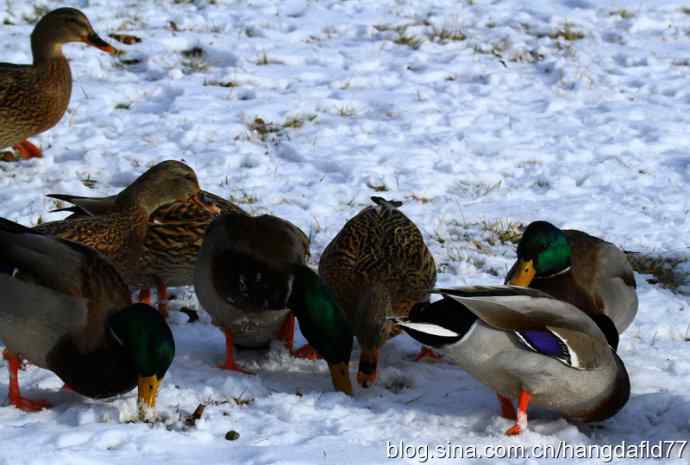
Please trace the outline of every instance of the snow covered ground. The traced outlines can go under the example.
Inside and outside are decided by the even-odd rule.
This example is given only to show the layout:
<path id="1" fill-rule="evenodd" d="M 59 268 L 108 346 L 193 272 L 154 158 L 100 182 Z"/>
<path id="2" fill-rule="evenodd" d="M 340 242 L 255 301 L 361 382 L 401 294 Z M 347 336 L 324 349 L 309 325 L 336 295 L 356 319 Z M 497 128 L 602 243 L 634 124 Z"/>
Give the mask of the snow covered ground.
<path id="1" fill-rule="evenodd" d="M 494 393 L 451 364 L 414 363 L 417 344 L 403 335 L 383 348 L 381 380 L 370 390 L 357 389 L 353 398 L 332 392 L 325 363 L 294 360 L 277 342 L 268 353 L 240 352 L 239 361 L 259 374 L 253 377 L 226 373 L 214 368 L 224 353 L 223 337 L 202 312 L 201 322 L 189 324 L 183 312 L 171 314 L 179 353 L 159 393 L 159 424 L 130 423 L 135 414 L 135 393 L 108 401 L 91 401 L 61 390 L 56 376 L 32 366 L 20 375 L 26 395 L 51 399 L 57 407 L 34 415 L 0 407 L 0 464 L 357 464 L 420 463 L 415 459 L 386 459 L 386 443 L 494 446 L 552 444 L 595 445 L 690 439 L 690 288 L 685 283 L 690 237 L 690 2 L 663 0 L 434 0 L 147 0 L 0 1 L 0 60 L 30 62 L 29 34 L 38 15 L 65 4 L 83 9 L 102 36 L 118 31 L 143 39 L 132 46 L 112 42 L 128 54 L 117 59 L 79 45 L 67 46 L 75 82 L 70 110 L 58 126 L 33 140 L 45 149 L 45 159 L 0 164 L 0 215 L 28 224 L 61 217 L 44 193 L 107 194 L 119 190 L 149 166 L 164 159 L 183 159 L 197 170 L 203 188 L 233 199 L 253 213 L 271 212 L 294 221 L 313 237 L 312 264 L 345 221 L 378 195 L 406 201 L 403 209 L 422 229 L 439 266 L 439 285 L 499 283 L 515 257 L 514 245 L 505 240 L 514 224 L 542 219 L 602 236 L 628 249 L 676 263 L 676 290 L 649 283 L 650 276 L 638 275 L 640 312 L 622 339 L 620 352 L 632 379 L 632 399 L 616 417 L 597 425 L 574 425 L 548 412 L 531 411 L 529 431 L 516 439 L 502 436 L 510 422 L 499 417 Z M 173 308 L 198 305 L 190 289 L 180 289 Z M 200 402 L 209 404 L 194 428 L 183 423 Z M 0 390 L 9 381 L 5 369 L 0 371 Z M 235 442 L 224 439 L 231 429 L 240 434 Z M 675 463 L 690 464 L 688 450 Z M 439 458 L 426 463 L 461 463 Z"/>

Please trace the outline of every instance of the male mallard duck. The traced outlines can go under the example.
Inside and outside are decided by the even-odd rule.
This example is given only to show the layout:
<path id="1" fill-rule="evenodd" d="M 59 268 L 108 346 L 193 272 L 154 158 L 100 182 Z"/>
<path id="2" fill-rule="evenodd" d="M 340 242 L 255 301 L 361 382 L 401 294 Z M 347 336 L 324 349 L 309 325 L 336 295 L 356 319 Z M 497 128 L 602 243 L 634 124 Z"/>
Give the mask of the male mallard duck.
<path id="1" fill-rule="evenodd" d="M 506 284 L 529 287 L 541 290 L 558 299 L 568 302 L 591 316 L 601 314 L 608 316 L 614 323 L 620 334 L 631 324 L 637 312 L 638 304 L 634 272 L 623 251 L 610 243 L 577 230 L 562 230 L 545 221 L 535 221 L 527 227 L 517 247 L 517 261 L 506 276 Z"/>
<path id="2" fill-rule="evenodd" d="M 509 435 L 518 434 L 527 427 L 527 407 L 530 402 L 558 412 L 568 418 L 583 421 L 600 421 L 615 415 L 627 402 L 630 392 L 629 378 L 623 363 L 615 352 L 618 334 L 611 320 L 603 314 L 595 315 L 596 321 L 570 304 L 535 289 L 507 286 L 473 287 L 439 290 L 446 298 L 414 311 L 407 321 L 398 321 L 403 330 L 419 342 L 437 348 L 473 376 L 497 392 L 504 417 L 516 420 L 516 424 L 505 432 Z M 516 416 L 511 399 L 518 399 L 518 411 Z"/>
<path id="3" fill-rule="evenodd" d="M 0 63 L 0 141 L 0 147 L 13 146 L 23 158 L 41 157 L 41 150 L 30 142 L 28 138 L 50 129 L 60 121 L 68 106 L 71 94 L 72 80 L 69 64 L 62 51 L 63 44 L 71 42 L 82 42 L 110 53 L 116 53 L 115 49 L 99 37 L 93 29 L 88 19 L 81 11 L 71 8 L 59 8 L 45 15 L 34 28 L 31 38 L 33 65 L 19 65 L 7 63 Z"/>
<path id="4" fill-rule="evenodd" d="M 414 305 L 427 299 L 436 279 L 436 269 L 433 257 L 425 244 L 421 233 L 414 223 L 398 209 L 403 203 L 388 201 L 379 197 L 371 197 L 376 206 L 366 207 L 350 220 L 324 250 L 319 263 L 319 274 L 334 292 L 341 307 L 345 310 L 361 348 L 361 352 L 357 380 L 364 388 L 376 381 L 379 349 L 390 335 L 390 325 L 386 324 L 386 316 L 406 316 Z"/>
<path id="5" fill-rule="evenodd" d="M 252 217 L 241 214 L 225 214 L 216 219 L 208 229 L 197 261 L 194 281 L 196 293 L 200 303 L 212 316 L 214 324 L 223 329 L 226 337 L 226 360 L 222 368 L 239 371 L 244 371 L 235 364 L 232 346 L 261 347 L 281 333 L 287 339 L 291 339 L 290 309 L 298 319 L 304 336 L 328 363 L 334 387 L 351 395 L 352 388 L 349 378 L 348 365 L 352 347 L 352 332 L 333 296 L 318 276 L 305 264 L 308 254 L 309 240 L 303 232 L 291 223 L 271 215 Z"/>
<path id="6" fill-rule="evenodd" d="M 197 178 L 193 170 L 183 163 L 171 160 L 159 164 L 148 171 L 118 195 L 114 201 L 115 207 L 111 213 L 46 223 L 36 226 L 36 230 L 85 244 L 98 250 L 111 258 L 127 283 L 131 283 L 133 278 L 141 275 L 140 271 L 142 256 L 147 250 L 147 238 L 155 225 L 151 225 L 151 215 L 161 207 L 176 202 L 188 203 L 198 205 L 199 210 L 207 210 L 213 214 L 218 211 L 215 206 L 202 203 Z M 171 243 L 165 242 L 166 247 L 172 247 Z"/>
<path id="7" fill-rule="evenodd" d="M 167 287 L 187 286 L 193 284 L 194 265 L 207 228 L 218 213 L 245 213 L 240 207 L 212 193 L 201 191 L 202 204 L 195 200 L 179 201 L 163 205 L 155 210 L 150 216 L 143 246 L 143 252 L 136 266 L 124 273 L 125 280 L 131 286 L 142 289 L 139 300 L 150 303 L 150 288 L 157 288 L 159 309 L 163 315 L 167 314 Z M 111 214 L 118 210 L 118 198 L 127 195 L 127 191 L 136 185 L 149 182 L 153 174 L 161 176 L 168 172 L 172 175 L 178 166 L 177 162 L 165 161 L 152 167 L 119 194 L 106 197 L 84 197 L 61 194 L 49 194 L 48 197 L 68 202 L 75 206 L 56 211 L 69 211 L 73 213 L 68 220 L 92 216 L 98 217 Z"/>
<path id="8" fill-rule="evenodd" d="M 173 360 L 175 345 L 170 328 L 156 310 L 144 304 L 132 304 L 128 288 L 110 261 L 97 251 L 77 243 L 45 235 L 0 217 L 0 291 L 4 303 L 0 308 L 0 337 L 7 347 L 5 354 L 10 372 L 9 396 L 11 404 L 25 411 L 35 411 L 47 406 L 46 402 L 21 398 L 18 381 L 19 356 L 36 365 L 52 371 L 77 393 L 93 398 L 105 398 L 126 392 L 138 385 L 139 415 L 145 415 L 145 407 L 154 407 L 159 384 Z"/>

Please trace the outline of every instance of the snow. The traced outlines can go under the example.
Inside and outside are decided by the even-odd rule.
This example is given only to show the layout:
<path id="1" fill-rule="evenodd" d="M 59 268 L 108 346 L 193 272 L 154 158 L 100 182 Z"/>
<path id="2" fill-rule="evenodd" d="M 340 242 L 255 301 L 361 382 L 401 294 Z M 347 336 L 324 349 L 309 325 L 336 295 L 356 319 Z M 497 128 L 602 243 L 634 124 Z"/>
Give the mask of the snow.
<path id="1" fill-rule="evenodd" d="M 489 0 L 348 0 L 108 0 L 5 2 L 0 10 L 0 57 L 8 62 L 30 62 L 29 35 L 36 15 L 65 4 L 82 8 L 105 39 L 110 32 L 133 34 L 143 41 L 133 45 L 114 44 L 128 53 L 119 59 L 80 45 L 67 45 L 75 83 L 69 111 L 57 127 L 33 139 L 46 150 L 44 160 L 0 164 L 0 215 L 28 224 L 61 218 L 47 192 L 100 195 L 116 192 L 154 163 L 171 158 L 184 160 L 197 170 L 204 189 L 232 198 L 252 213 L 271 212 L 295 222 L 313 237 L 311 264 L 345 222 L 377 195 L 404 201 L 403 211 L 419 225 L 439 265 L 439 285 L 499 284 L 515 257 L 514 245 L 499 240 L 490 228 L 541 219 L 603 237 L 631 251 L 688 259 L 690 156 L 690 17 L 683 1 Z M 357 387 L 353 398 L 333 392 L 325 363 L 292 359 L 278 342 L 268 352 L 240 352 L 239 361 L 257 376 L 229 374 L 214 367 L 223 358 L 223 336 L 203 312 L 199 323 L 176 311 L 170 316 L 179 352 L 158 396 L 159 423 L 135 423 L 135 393 L 102 402 L 60 390 L 61 382 L 52 373 L 31 366 L 19 376 L 26 395 L 50 399 L 56 407 L 33 415 L 0 407 L 0 464 L 354 464 L 421 463 L 413 458 L 386 459 L 386 442 L 431 445 L 597 445 L 690 439 L 690 310 L 687 284 L 674 291 L 646 281 L 652 277 L 638 275 L 640 313 L 621 339 L 620 354 L 631 374 L 632 398 L 616 417 L 595 425 L 572 424 L 547 411 L 530 410 L 529 431 L 514 439 L 502 435 L 510 422 L 499 417 L 494 393 L 449 363 L 414 363 L 417 344 L 403 335 L 383 348 L 379 383 L 367 390 Z M 199 307 L 191 289 L 179 289 L 171 308 Z M 183 422 L 201 402 L 209 405 L 193 428 Z M 439 40 L 439 31 L 464 33 L 464 40 Z M 259 118 L 271 129 L 264 134 L 250 128 Z M 556 37 L 557 32 L 584 34 L 580 41 Z M 690 464 L 689 450 L 669 463 Z M 231 429 L 240 433 L 235 442 L 224 439 Z M 439 457 L 426 463 L 461 463 Z M 8 383 L 7 371 L 1 370 L 0 386 Z"/>

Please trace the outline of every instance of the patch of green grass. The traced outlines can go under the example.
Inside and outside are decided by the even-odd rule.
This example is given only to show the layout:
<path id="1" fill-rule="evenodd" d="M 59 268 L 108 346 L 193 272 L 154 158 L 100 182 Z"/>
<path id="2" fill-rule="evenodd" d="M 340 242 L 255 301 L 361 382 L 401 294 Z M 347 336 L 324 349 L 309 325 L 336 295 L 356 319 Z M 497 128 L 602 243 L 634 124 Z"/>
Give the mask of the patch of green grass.
<path id="1" fill-rule="evenodd" d="M 342 106 L 344 107 L 339 107 L 337 110 L 337 114 L 342 117 L 349 118 L 356 116 L 357 112 L 355 108 L 350 106 Z"/>
<path id="2" fill-rule="evenodd" d="M 92 178 L 90 174 L 86 174 L 86 176 L 82 178 L 80 178 L 80 180 L 84 186 L 90 189 L 94 189 L 98 183 L 97 179 Z"/>
<path id="3" fill-rule="evenodd" d="M 681 8 L 681 12 L 682 12 L 687 15 L 690 15 L 690 7 L 683 7 Z"/>
<path id="4" fill-rule="evenodd" d="M 677 257 L 656 255 L 645 253 L 626 252 L 627 257 L 633 268 L 637 272 L 644 275 L 652 275 L 646 280 L 650 283 L 667 289 L 676 290 L 687 282 L 686 274 L 679 271 L 679 266 L 688 260 L 684 257 Z"/>
<path id="5" fill-rule="evenodd" d="M 203 72 L 207 70 L 209 66 L 204 59 L 206 54 L 202 47 L 196 46 L 190 49 L 182 51 L 181 54 L 186 59 L 182 62 L 184 74 L 189 74 L 197 72 Z"/>
<path id="6" fill-rule="evenodd" d="M 619 16 L 624 19 L 630 19 L 636 16 L 636 13 L 632 11 L 625 9 L 621 9 L 617 10 L 614 10 L 610 12 L 609 13 L 610 16 Z"/>
<path id="7" fill-rule="evenodd" d="M 509 243 L 516 244 L 519 242 L 526 227 L 524 224 L 510 221 L 508 220 L 499 220 L 495 221 L 483 221 L 481 224 L 481 228 L 490 234 L 486 241 L 493 246 L 498 242 L 503 243 Z"/>
<path id="8" fill-rule="evenodd" d="M 230 194 L 229 201 L 236 204 L 242 204 L 249 205 L 254 204 L 258 202 L 258 198 L 257 197 L 246 192 L 243 191 L 236 195 Z"/>
<path id="9" fill-rule="evenodd" d="M 306 122 L 312 122 L 316 120 L 318 116 L 314 114 L 309 114 L 301 116 L 292 116 L 286 119 L 286 121 L 282 123 L 267 122 L 263 118 L 257 117 L 247 125 L 252 133 L 256 134 L 263 143 L 272 135 L 279 137 L 284 136 L 287 129 L 298 129 L 303 127 Z"/>
<path id="10" fill-rule="evenodd" d="M 399 31 L 397 37 L 393 41 L 395 44 L 409 47 L 415 50 L 419 48 L 423 42 L 422 39 L 415 36 L 406 34 L 407 33 L 403 31 Z"/>
<path id="11" fill-rule="evenodd" d="M 575 41 L 583 39 L 586 36 L 583 32 L 576 30 L 572 24 L 568 22 L 565 22 L 562 28 L 554 30 L 547 35 L 553 40 L 562 39 L 568 41 Z"/>
<path id="12" fill-rule="evenodd" d="M 274 59 L 270 59 L 267 54 L 266 52 L 262 52 L 261 56 L 257 59 L 256 64 L 261 66 L 275 64 L 284 64 L 282 61 Z"/>
<path id="13" fill-rule="evenodd" d="M 208 81 L 204 81 L 204 86 L 216 86 L 228 88 L 234 88 L 239 86 L 240 85 L 236 82 L 231 80 L 229 81 L 224 81 L 206 80 Z"/>
<path id="14" fill-rule="evenodd" d="M 467 36 L 459 27 L 455 28 L 447 27 L 438 28 L 434 26 L 429 36 L 431 41 L 445 43 L 453 41 L 462 41 L 466 40 Z"/>

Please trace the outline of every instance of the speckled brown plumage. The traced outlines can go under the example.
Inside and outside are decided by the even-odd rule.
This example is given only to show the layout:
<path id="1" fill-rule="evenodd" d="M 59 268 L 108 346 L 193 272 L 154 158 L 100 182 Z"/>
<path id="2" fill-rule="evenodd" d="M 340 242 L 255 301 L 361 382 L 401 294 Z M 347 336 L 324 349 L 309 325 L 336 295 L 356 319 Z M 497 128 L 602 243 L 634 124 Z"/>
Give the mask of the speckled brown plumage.
<path id="1" fill-rule="evenodd" d="M 160 282 L 169 287 L 193 285 L 194 266 L 207 229 L 216 215 L 190 202 L 178 202 L 160 208 L 152 215 L 144 243 L 144 251 L 135 272 L 127 274 L 126 278 L 130 285 L 142 288 L 155 287 Z M 203 196 L 213 205 L 219 208 L 222 213 L 232 213 L 247 214 L 241 208 L 230 202 L 215 195 L 204 192 Z"/>
<path id="2" fill-rule="evenodd" d="M 152 288 L 161 285 L 171 287 L 191 285 L 193 281 L 193 275 L 196 258 L 208 226 L 217 215 L 201 207 L 198 203 L 185 201 L 165 205 L 155 210 L 149 219 L 140 260 L 123 275 L 130 286 L 141 288 Z M 76 205 L 60 210 L 72 212 L 68 220 L 109 214 L 117 210 L 116 201 L 117 196 L 99 198 L 91 197 L 80 197 L 61 194 L 52 194 L 48 196 Z M 202 191 L 201 196 L 206 203 L 219 209 L 221 213 L 236 213 L 247 214 L 238 206 L 212 193 Z"/>
<path id="3" fill-rule="evenodd" d="M 366 386 L 375 380 L 378 350 L 390 333 L 385 321 L 386 316 L 407 316 L 413 305 L 428 298 L 428 294 L 435 284 L 436 276 L 435 262 L 417 226 L 397 208 L 401 203 L 386 201 L 378 197 L 371 198 L 378 205 L 365 208 L 347 223 L 326 248 L 321 257 L 319 265 L 319 274 L 334 291 L 339 303 L 352 321 L 354 331 L 362 348 L 358 380 Z"/>
<path id="4" fill-rule="evenodd" d="M 65 113 L 71 96 L 72 80 L 69 64 L 62 52 L 62 44 L 70 42 L 84 42 L 111 53 L 115 50 L 99 38 L 93 30 L 88 20 L 80 11 L 70 8 L 63 8 L 50 12 L 39 21 L 32 34 L 33 65 L 19 65 L 7 63 L 0 63 L 0 147 L 18 145 L 30 137 L 45 131 L 56 125 Z"/>
<path id="5" fill-rule="evenodd" d="M 199 197 L 198 181 L 193 170 L 185 164 L 173 160 L 163 162 L 149 170 L 119 194 L 114 200 L 106 199 L 112 207 L 111 212 L 95 216 L 83 216 L 72 219 L 45 223 L 35 227 L 38 231 L 85 244 L 109 256 L 128 283 L 130 275 L 139 273 L 140 260 L 146 250 L 146 240 L 149 229 L 156 226 L 151 219 L 151 214 L 164 206 L 177 203 L 196 205 L 200 211 L 206 211 L 200 200 L 192 200 Z M 164 210 L 169 216 L 172 210 Z"/>
<path id="6" fill-rule="evenodd" d="M 37 231 L 84 244 L 97 250 L 111 258 L 121 272 L 135 267 L 144 250 L 143 246 L 146 233 L 149 215 L 142 209 L 134 207 L 130 209 L 108 215 L 96 217 L 87 217 L 72 221 L 60 221 L 44 223 L 34 227 Z"/>

